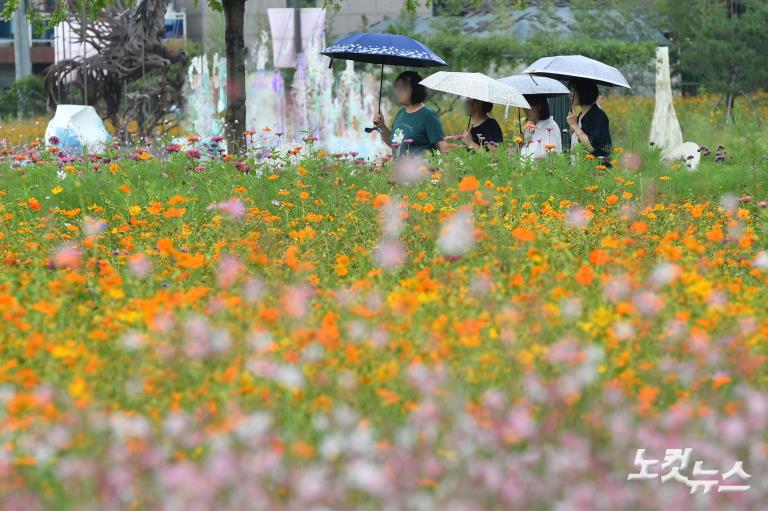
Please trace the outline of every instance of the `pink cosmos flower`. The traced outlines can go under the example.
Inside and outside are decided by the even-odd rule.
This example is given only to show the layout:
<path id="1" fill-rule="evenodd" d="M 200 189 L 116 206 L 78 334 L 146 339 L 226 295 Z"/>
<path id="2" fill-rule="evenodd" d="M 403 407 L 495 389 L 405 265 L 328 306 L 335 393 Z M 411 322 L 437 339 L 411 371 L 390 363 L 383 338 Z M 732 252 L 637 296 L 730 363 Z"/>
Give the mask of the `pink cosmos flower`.
<path id="1" fill-rule="evenodd" d="M 428 174 L 424 161 L 420 158 L 399 158 L 392 171 L 391 176 L 392 180 L 403 186 L 408 186 L 416 184 L 427 178 Z"/>
<path id="2" fill-rule="evenodd" d="M 142 253 L 141 253 L 131 255 L 128 259 L 128 268 L 131 273 L 138 278 L 144 278 L 150 274 L 152 270 L 152 265 L 148 256 Z"/>
<path id="3" fill-rule="evenodd" d="M 207 211 L 216 210 L 222 211 L 228 215 L 230 219 L 234 220 L 243 217 L 246 211 L 246 207 L 240 199 L 234 198 L 225 202 L 212 204 L 207 207 Z"/>
<path id="4" fill-rule="evenodd" d="M 217 283 L 220 287 L 225 289 L 231 287 L 237 280 L 244 269 L 244 265 L 238 257 L 233 255 L 225 255 L 220 258 L 217 273 Z"/>
<path id="5" fill-rule="evenodd" d="M 86 236 L 96 236 L 102 233 L 107 227 L 107 223 L 101 220 L 94 218 L 90 216 L 84 216 L 82 223 L 82 229 Z"/>
<path id="6" fill-rule="evenodd" d="M 379 267 L 386 269 L 391 269 L 396 268 L 405 263 L 406 257 L 405 248 L 400 240 L 390 239 L 385 239 L 380 242 L 374 253 L 374 260 Z"/>
<path id="7" fill-rule="evenodd" d="M 566 223 L 574 227 L 581 228 L 586 227 L 592 217 L 592 213 L 588 210 L 582 207 L 572 207 L 567 210 L 565 217 Z"/>
<path id="8" fill-rule="evenodd" d="M 64 268 L 69 269 L 76 269 L 80 264 L 82 256 L 82 250 L 77 246 L 73 244 L 66 244 L 59 247 L 55 252 L 52 262 L 54 269 L 60 269 Z"/>

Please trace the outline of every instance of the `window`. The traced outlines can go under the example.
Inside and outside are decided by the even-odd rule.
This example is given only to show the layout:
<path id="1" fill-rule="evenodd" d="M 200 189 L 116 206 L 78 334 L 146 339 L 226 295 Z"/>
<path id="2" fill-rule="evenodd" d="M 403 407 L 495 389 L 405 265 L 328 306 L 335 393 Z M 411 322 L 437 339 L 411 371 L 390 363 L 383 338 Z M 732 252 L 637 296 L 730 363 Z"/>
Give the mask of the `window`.
<path id="1" fill-rule="evenodd" d="M 37 45 L 41 43 L 45 44 L 49 44 L 55 39 L 54 28 L 50 26 L 50 17 L 47 15 L 43 15 L 40 24 L 33 24 L 31 27 L 31 38 L 33 45 Z"/>
<path id="2" fill-rule="evenodd" d="M 186 13 L 182 12 L 170 12 L 165 15 L 164 24 L 165 28 L 163 38 L 166 39 L 186 39 Z"/>
<path id="3" fill-rule="evenodd" d="M 4 39 L 8 39 L 12 40 L 13 38 L 12 21 L 5 21 L 0 18 L 0 40 Z"/>
<path id="4" fill-rule="evenodd" d="M 286 0 L 286 7 L 293 8 L 310 8 L 317 7 L 317 0 Z"/>

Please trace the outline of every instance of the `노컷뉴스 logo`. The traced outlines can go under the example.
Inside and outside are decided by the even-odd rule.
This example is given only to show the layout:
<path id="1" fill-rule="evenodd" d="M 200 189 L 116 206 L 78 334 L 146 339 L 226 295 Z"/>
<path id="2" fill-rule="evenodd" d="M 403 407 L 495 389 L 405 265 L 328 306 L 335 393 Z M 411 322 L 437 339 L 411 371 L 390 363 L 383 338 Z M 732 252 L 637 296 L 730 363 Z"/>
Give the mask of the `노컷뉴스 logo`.
<path id="1" fill-rule="evenodd" d="M 655 459 L 644 459 L 645 449 L 638 449 L 635 456 L 634 465 L 640 468 L 638 472 L 629 474 L 627 480 L 659 479 L 662 484 L 670 480 L 670 479 L 688 486 L 691 494 L 696 493 L 700 488 L 705 494 L 717 486 L 717 493 L 734 492 L 744 492 L 750 489 L 750 485 L 740 484 L 753 477 L 745 471 L 742 461 L 735 461 L 732 467 L 718 476 L 720 471 L 716 469 L 705 468 L 705 462 L 698 460 L 694 462 L 690 478 L 686 474 L 689 469 L 692 447 L 683 449 L 666 449 L 665 456 L 663 462 Z"/>

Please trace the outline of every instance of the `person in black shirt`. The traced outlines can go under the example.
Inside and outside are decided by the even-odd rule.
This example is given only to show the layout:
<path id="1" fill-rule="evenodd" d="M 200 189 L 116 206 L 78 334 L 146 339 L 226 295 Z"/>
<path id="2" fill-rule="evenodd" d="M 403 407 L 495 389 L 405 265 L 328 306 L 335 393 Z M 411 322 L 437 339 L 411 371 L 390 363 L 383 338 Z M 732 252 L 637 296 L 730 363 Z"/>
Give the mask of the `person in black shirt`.
<path id="1" fill-rule="evenodd" d="M 485 102 L 474 99 L 467 98 L 465 105 L 465 110 L 470 119 L 471 129 L 464 134 L 464 141 L 467 148 L 475 150 L 484 147 L 487 149 L 491 147 L 495 147 L 503 141 L 503 134 L 499 124 L 496 120 L 488 116 L 493 107 L 492 103 Z"/>
<path id="2" fill-rule="evenodd" d="M 606 166 L 611 166 L 610 159 L 612 144 L 609 125 L 609 120 L 606 114 L 596 103 L 599 94 L 596 82 L 588 79 L 572 79 L 570 84 L 572 103 L 581 106 L 581 111 L 578 115 L 572 109 L 567 118 L 567 121 L 573 133 L 572 138 L 572 148 L 579 142 L 593 155 L 597 158 Z"/>

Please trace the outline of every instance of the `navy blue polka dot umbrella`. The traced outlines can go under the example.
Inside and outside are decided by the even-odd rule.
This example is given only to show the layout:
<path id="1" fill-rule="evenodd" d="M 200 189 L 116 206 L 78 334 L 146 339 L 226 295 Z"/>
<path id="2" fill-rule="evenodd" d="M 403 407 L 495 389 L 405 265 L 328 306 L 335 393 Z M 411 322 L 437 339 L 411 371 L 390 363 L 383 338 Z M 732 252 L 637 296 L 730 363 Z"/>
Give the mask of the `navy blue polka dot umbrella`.
<path id="1" fill-rule="evenodd" d="M 365 63 L 380 64 L 381 68 L 379 99 L 379 111 L 381 103 L 381 91 L 383 83 L 383 65 L 418 67 L 448 66 L 446 62 L 425 45 L 420 42 L 403 35 L 376 33 L 356 33 L 343 37 L 320 53 L 333 59 L 348 60 Z M 375 128 L 366 128 L 366 132 L 371 132 Z"/>

